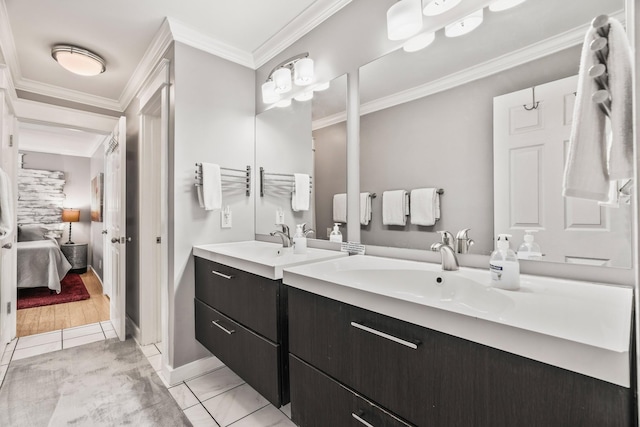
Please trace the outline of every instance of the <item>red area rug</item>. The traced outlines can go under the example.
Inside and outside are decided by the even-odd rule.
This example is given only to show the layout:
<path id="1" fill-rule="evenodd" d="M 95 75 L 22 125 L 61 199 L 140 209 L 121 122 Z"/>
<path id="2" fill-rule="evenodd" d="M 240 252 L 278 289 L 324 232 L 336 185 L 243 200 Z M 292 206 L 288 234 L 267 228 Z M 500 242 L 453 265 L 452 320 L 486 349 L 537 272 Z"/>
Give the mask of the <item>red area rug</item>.
<path id="1" fill-rule="evenodd" d="M 31 308 L 41 306 L 52 305 L 89 299 L 90 295 L 87 290 L 80 276 L 74 273 L 70 273 L 65 276 L 61 282 L 61 292 L 57 294 L 46 287 L 18 289 L 17 309 Z"/>

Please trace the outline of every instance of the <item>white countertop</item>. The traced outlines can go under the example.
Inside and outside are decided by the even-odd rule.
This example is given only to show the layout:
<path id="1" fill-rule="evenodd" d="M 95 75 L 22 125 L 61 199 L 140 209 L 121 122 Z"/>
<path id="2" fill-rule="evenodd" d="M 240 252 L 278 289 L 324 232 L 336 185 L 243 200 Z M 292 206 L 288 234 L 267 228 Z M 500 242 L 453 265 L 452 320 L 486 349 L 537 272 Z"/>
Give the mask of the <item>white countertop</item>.
<path id="1" fill-rule="evenodd" d="M 320 261 L 334 258 L 347 257 L 347 253 L 322 249 L 308 248 L 305 254 L 294 254 L 292 248 L 283 248 L 281 244 L 259 241 L 242 241 L 237 242 L 210 244 L 193 246 L 193 255 L 274 280 L 282 278 L 284 267 L 299 265 L 311 262 Z"/>
<path id="2" fill-rule="evenodd" d="M 352 256 L 306 265 L 286 268 L 282 277 L 285 284 L 402 320 L 603 380 L 626 387 L 630 387 L 630 347 L 633 293 L 631 288 L 527 275 L 521 275 L 521 290 L 511 291 L 491 288 L 488 270 L 462 268 L 456 272 L 443 272 L 438 264 L 368 256 Z M 442 284 L 435 283 L 438 277 L 442 279 Z"/>

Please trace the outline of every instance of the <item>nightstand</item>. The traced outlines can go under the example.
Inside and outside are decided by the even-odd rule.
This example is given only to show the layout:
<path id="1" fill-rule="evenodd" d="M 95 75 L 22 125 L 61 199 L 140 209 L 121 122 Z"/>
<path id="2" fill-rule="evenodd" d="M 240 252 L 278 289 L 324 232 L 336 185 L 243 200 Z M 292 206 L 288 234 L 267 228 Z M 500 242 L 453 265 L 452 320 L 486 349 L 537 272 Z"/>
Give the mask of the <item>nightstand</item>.
<path id="1" fill-rule="evenodd" d="M 62 252 L 72 266 L 71 273 L 77 273 L 79 274 L 87 272 L 87 258 L 88 244 L 84 243 L 76 243 L 70 244 L 64 243 L 59 245 Z"/>

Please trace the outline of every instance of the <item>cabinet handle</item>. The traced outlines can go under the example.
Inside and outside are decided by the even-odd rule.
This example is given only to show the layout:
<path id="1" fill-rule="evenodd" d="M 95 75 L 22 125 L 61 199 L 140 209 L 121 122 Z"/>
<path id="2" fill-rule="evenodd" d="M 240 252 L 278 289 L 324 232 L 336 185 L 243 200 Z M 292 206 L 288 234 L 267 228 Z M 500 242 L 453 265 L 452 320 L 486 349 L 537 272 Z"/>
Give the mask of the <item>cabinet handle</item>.
<path id="1" fill-rule="evenodd" d="M 234 330 L 229 330 L 224 327 L 218 323 L 221 320 L 215 320 L 211 322 L 213 323 L 213 324 L 222 330 L 226 333 L 230 335 L 234 333 L 236 331 Z"/>
<path id="2" fill-rule="evenodd" d="M 413 349 L 418 349 L 419 341 L 417 344 L 412 342 L 407 341 L 385 333 L 368 327 L 361 324 L 355 322 L 351 322 L 351 326 L 384 338 L 395 342 Z"/>
<path id="3" fill-rule="evenodd" d="M 229 280 L 233 278 L 235 276 L 229 275 L 227 275 L 217 271 L 213 270 L 212 269 L 212 273 L 216 275 L 224 278 Z"/>
<path id="4" fill-rule="evenodd" d="M 354 413 L 352 413 L 352 417 L 362 424 L 368 427 L 374 427 L 374 426 L 366 421 L 356 414 Z"/>

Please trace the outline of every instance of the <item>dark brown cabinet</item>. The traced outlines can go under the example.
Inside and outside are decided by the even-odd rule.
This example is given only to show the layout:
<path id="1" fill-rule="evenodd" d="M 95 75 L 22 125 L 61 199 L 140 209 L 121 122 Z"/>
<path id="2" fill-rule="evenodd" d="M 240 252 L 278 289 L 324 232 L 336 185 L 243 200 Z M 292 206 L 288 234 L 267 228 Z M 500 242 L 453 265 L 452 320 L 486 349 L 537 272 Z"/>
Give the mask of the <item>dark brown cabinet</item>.
<path id="1" fill-rule="evenodd" d="M 629 389 L 402 321 L 297 289 L 289 287 L 289 350 L 292 355 L 317 370 L 399 418 L 417 426 L 485 426 L 489 427 L 534 426 L 631 426 L 633 418 L 632 394 Z M 322 403 L 309 404 L 302 381 L 309 381 L 303 370 L 291 368 L 291 386 L 292 420 L 303 427 L 316 425 L 308 419 L 323 416 L 317 412 Z M 316 389 L 317 396 L 324 395 Z"/>
<path id="2" fill-rule="evenodd" d="M 272 280 L 195 256 L 195 311 L 196 339 L 250 385 L 277 407 L 289 402 L 288 379 L 286 289 L 280 280 Z"/>

